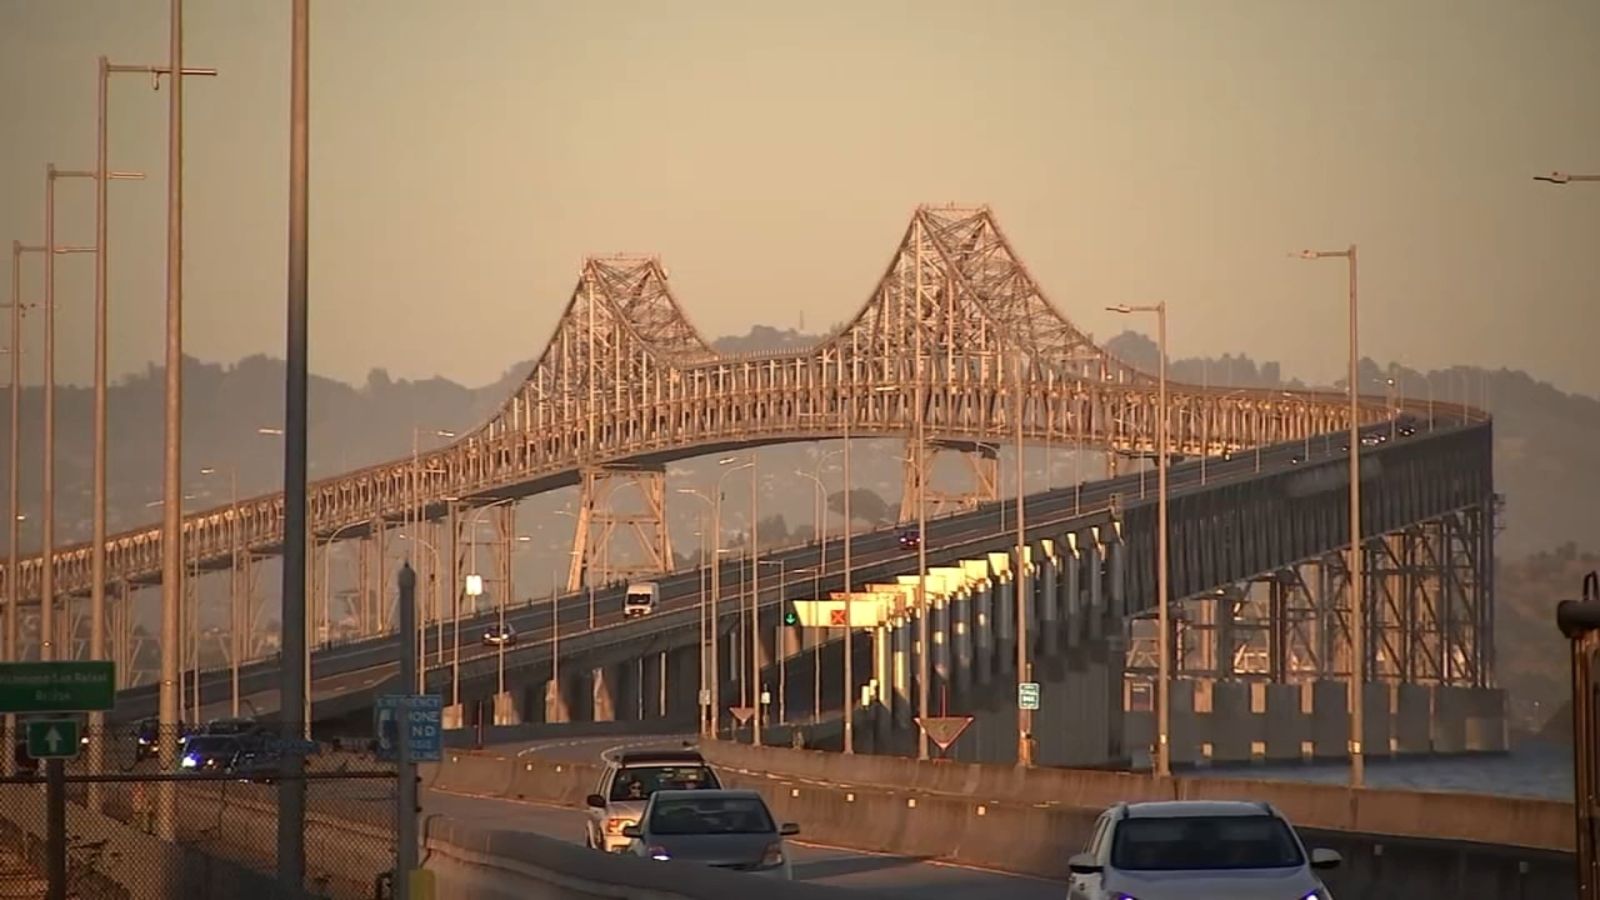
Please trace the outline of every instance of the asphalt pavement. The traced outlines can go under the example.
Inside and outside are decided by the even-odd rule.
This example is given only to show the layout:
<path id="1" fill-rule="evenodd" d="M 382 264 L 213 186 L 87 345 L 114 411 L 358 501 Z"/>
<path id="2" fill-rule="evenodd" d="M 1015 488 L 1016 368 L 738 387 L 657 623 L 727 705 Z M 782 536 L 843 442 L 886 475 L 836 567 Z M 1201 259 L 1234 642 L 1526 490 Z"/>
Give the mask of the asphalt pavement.
<path id="1" fill-rule="evenodd" d="M 901 856 L 869 853 L 827 846 L 826 834 L 807 831 L 803 821 L 801 840 L 791 840 L 794 879 L 845 888 L 855 888 L 917 900 L 990 900 L 997 897 L 1020 900 L 1061 900 L 1066 886 L 1054 881 Z M 484 798 L 427 790 L 422 799 L 425 816 L 436 814 L 468 821 L 484 828 L 532 832 L 581 844 L 585 814 L 581 810 L 520 801 Z M 596 763 L 605 753 L 654 747 L 677 748 L 693 735 L 655 735 L 622 740 L 616 737 L 548 740 L 496 749 L 578 762 Z M 1075 852 L 1076 848 L 1063 848 L 1063 852 Z"/>

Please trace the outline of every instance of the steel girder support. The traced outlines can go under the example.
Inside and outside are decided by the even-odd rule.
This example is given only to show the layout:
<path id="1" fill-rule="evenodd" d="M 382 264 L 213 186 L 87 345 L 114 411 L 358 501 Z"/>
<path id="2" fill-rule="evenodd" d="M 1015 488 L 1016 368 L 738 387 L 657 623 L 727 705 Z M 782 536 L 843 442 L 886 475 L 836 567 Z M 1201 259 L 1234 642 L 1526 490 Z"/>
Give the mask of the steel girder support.
<path id="1" fill-rule="evenodd" d="M 576 592 L 587 583 L 597 587 L 637 574 L 666 574 L 674 569 L 667 524 L 664 467 L 603 466 L 584 469 L 567 590 Z M 644 556 L 643 563 L 618 565 L 612 562 L 612 539 L 619 525 L 632 531 Z M 628 484 L 636 485 L 643 502 L 643 512 L 619 513 L 611 506 L 617 491 Z"/>
<path id="2" fill-rule="evenodd" d="M 996 502 L 999 496 L 999 470 L 998 445 L 984 442 L 936 440 L 926 441 L 922 455 L 915 452 L 914 439 L 906 442 L 907 451 L 904 460 L 904 482 L 900 515 L 900 522 L 916 521 L 917 515 L 916 501 L 920 487 L 927 508 L 926 516 L 933 517 L 958 510 L 973 510 L 982 504 Z M 932 473 L 940 455 L 945 453 L 957 453 L 967 466 L 971 479 L 965 491 L 944 491 L 931 487 Z M 917 469 L 921 459 L 921 472 Z"/>

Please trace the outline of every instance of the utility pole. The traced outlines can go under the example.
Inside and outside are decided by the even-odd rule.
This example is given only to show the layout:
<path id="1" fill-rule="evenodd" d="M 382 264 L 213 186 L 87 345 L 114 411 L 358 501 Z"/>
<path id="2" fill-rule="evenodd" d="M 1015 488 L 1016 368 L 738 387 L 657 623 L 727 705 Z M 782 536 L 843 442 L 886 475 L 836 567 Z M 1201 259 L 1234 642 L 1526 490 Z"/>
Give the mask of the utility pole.
<path id="1" fill-rule="evenodd" d="M 1023 355 L 1020 349 L 1014 358 L 1015 388 L 1014 427 L 1015 431 L 1017 496 L 1016 523 L 1016 573 L 1014 585 L 1017 628 L 1016 663 L 1019 683 L 1032 681 L 1028 647 L 1027 594 L 1029 587 L 1029 565 L 1026 546 L 1024 500 L 1025 496 L 1023 426 Z M 1019 690 L 1017 762 L 1020 767 L 1031 767 L 1033 763 L 1031 726 L 1032 710 L 1021 707 Z"/>
<path id="2" fill-rule="evenodd" d="M 281 727 L 283 740 L 292 749 L 282 757 L 282 777 L 278 786 L 277 879 L 281 889 L 291 895 L 300 892 L 305 882 L 305 838 L 306 786 L 301 741 L 311 723 L 294 721 L 303 716 L 309 699 L 307 638 L 306 573 L 309 530 L 307 512 L 308 289 L 309 63 L 309 0 L 292 0 L 290 148 L 284 469 L 285 504 L 283 574 Z M 401 721 L 400 734 L 409 732 L 409 720 Z M 408 780 L 402 772 L 402 792 Z"/>
<path id="3" fill-rule="evenodd" d="M 914 301 L 912 322 L 914 358 L 915 446 L 912 463 L 916 476 L 916 503 L 918 527 L 918 580 L 917 601 L 919 650 L 918 655 L 918 760 L 929 760 L 929 743 L 926 727 L 929 715 L 931 681 L 929 620 L 930 612 L 927 591 L 926 524 L 925 484 L 928 474 L 926 468 L 925 399 L 923 357 L 923 251 L 925 236 L 922 214 L 919 210 L 915 220 L 914 237 L 916 244 L 914 260 Z"/>
<path id="4" fill-rule="evenodd" d="M 1350 641 L 1351 669 L 1349 689 L 1350 696 L 1349 783 L 1352 788 L 1364 787 L 1364 690 L 1367 648 L 1365 616 L 1364 563 L 1361 529 L 1358 313 L 1357 274 L 1357 245 L 1351 244 L 1343 251 L 1323 251 L 1303 250 L 1293 255 L 1303 259 L 1345 258 L 1348 265 L 1348 314 L 1349 490 L 1349 515 L 1350 538 L 1348 569 L 1350 592 Z"/>
<path id="5" fill-rule="evenodd" d="M 9 553 L 6 579 L 8 591 L 4 635 L 5 660 L 9 662 L 20 661 L 18 644 L 19 614 L 21 595 L 19 572 L 20 504 L 20 458 L 21 358 L 23 350 L 22 320 L 24 307 L 21 294 L 21 258 L 25 252 L 44 252 L 43 245 L 26 245 L 14 240 L 12 244 L 12 276 L 10 306 L 10 378 L 9 488 L 8 531 Z M 4 739 L 7 747 L 16 746 L 15 714 L 4 715 Z M 3 773 L 8 776 L 16 774 L 15 753 L 4 754 Z"/>
<path id="6" fill-rule="evenodd" d="M 756 462 L 756 454 L 753 450 L 750 457 L 751 487 L 750 569 L 751 573 L 751 611 L 750 664 L 753 717 L 752 746 L 761 746 L 762 688 L 760 656 L 759 601 L 759 520 L 758 515 L 759 485 Z"/>
<path id="7" fill-rule="evenodd" d="M 410 900 L 410 873 L 417 869 L 419 851 L 417 774 L 411 751 L 409 698 L 402 698 L 402 707 L 395 712 L 401 718 L 397 725 L 397 754 L 398 758 L 396 804 L 397 841 L 396 856 L 397 866 L 393 886 L 393 897 L 397 900 Z M 399 603 L 400 685 L 409 692 L 419 679 L 417 628 L 416 575 L 409 563 L 403 563 L 398 577 Z"/>

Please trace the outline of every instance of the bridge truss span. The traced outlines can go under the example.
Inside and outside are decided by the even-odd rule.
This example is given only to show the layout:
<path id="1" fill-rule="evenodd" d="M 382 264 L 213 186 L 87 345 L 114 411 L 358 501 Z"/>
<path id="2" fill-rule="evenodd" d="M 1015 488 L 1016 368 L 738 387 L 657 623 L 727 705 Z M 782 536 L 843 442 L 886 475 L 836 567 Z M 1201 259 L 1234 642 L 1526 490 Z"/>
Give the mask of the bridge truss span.
<path id="1" fill-rule="evenodd" d="M 1019 425 L 1024 440 L 1068 448 L 1149 453 L 1155 449 L 1161 420 L 1155 379 L 1100 348 L 1047 299 L 986 208 L 920 207 L 861 313 L 813 347 L 792 352 L 726 356 L 717 354 L 684 315 L 658 259 L 643 257 L 589 258 L 547 346 L 522 385 L 490 421 L 442 449 L 318 481 L 309 489 L 309 515 L 317 540 L 381 533 L 418 507 L 430 519 L 447 518 L 450 510 L 584 483 L 583 473 L 614 466 L 658 466 L 667 461 L 741 447 L 842 437 L 911 437 L 919 423 L 926 440 L 988 446 L 1012 442 Z M 1214 455 L 1348 429 L 1350 408 L 1345 394 L 1205 388 L 1170 383 L 1167 428 L 1174 454 Z M 280 493 L 190 515 L 183 520 L 184 556 L 202 568 L 226 568 L 237 545 L 245 554 L 277 554 L 283 539 L 283 505 Z M 107 571 L 112 583 L 149 584 L 159 579 L 161 534 L 155 526 L 114 535 L 107 545 Z M 64 595 L 89 591 L 89 547 L 78 544 L 55 553 L 55 583 Z M 24 602 L 38 602 L 41 559 L 23 559 L 17 574 Z M 1380 397 L 1359 404 L 1363 424 L 1390 419 L 1397 409 Z M 1430 403 L 1429 418 L 1457 421 L 1483 416 L 1473 410 Z M 1400 404 L 1420 416 L 1421 405 Z"/>

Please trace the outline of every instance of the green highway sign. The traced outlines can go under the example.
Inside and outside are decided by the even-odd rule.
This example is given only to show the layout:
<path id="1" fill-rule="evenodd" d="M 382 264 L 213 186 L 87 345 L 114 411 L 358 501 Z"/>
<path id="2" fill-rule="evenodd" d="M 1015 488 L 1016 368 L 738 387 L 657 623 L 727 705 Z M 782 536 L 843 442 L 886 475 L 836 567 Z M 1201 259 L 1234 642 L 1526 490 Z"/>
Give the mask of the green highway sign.
<path id="1" fill-rule="evenodd" d="M 67 712 L 107 711 L 113 709 L 115 693 L 114 663 L 108 661 L 64 661 L 60 662 L 32 662 L 0 663 L 0 713 Z"/>
<path id="2" fill-rule="evenodd" d="M 1025 682 L 1018 685 L 1018 708 L 1025 710 L 1038 710 L 1040 706 L 1040 688 L 1039 683 Z"/>
<path id="3" fill-rule="evenodd" d="M 80 743 L 79 722 L 69 719 L 57 720 L 37 720 L 26 723 L 26 742 L 28 757 L 35 759 L 70 759 L 78 754 Z"/>

